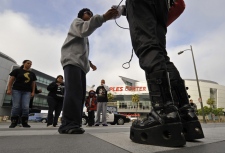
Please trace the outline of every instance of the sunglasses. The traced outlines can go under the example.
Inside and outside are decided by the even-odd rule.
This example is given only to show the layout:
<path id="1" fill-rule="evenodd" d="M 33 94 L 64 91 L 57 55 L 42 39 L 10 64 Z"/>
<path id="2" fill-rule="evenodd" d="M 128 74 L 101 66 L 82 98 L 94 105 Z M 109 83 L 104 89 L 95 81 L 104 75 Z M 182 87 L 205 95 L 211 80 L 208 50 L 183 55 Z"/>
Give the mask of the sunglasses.
<path id="1" fill-rule="evenodd" d="M 88 11 L 83 12 L 86 14 L 87 14 L 92 17 L 93 16 L 92 12 Z"/>

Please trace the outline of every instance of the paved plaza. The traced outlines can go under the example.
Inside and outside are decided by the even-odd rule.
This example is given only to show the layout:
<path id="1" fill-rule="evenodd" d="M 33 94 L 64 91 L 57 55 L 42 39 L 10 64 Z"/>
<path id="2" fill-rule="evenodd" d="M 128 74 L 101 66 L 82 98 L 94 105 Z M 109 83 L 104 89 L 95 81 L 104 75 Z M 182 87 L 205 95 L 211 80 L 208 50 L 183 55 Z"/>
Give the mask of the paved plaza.
<path id="1" fill-rule="evenodd" d="M 8 127 L 10 123 L 8 122 L 0 122 L 0 152 L 3 153 L 132 153 L 190 153 L 188 152 L 196 153 L 225 153 L 225 123 L 212 123 L 202 124 L 203 130 L 206 137 L 197 141 L 191 142 L 187 142 L 184 147 L 171 148 L 173 147 L 164 147 L 148 145 L 139 144 L 132 142 L 129 138 L 129 133 L 131 122 L 124 125 L 110 125 L 107 127 L 100 126 L 98 127 L 88 127 L 84 126 L 85 133 L 80 135 L 74 135 L 60 134 L 57 132 L 57 128 L 47 128 L 45 123 L 29 123 L 32 127 L 28 129 L 23 127 L 10 129 Z"/>

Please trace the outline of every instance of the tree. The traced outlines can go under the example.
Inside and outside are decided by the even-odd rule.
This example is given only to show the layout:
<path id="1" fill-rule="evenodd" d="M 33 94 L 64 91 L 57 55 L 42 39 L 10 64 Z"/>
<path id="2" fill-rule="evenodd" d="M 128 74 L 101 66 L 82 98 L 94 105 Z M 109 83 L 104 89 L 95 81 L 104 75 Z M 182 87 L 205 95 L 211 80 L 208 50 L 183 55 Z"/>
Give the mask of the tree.
<path id="1" fill-rule="evenodd" d="M 108 93 L 107 96 L 109 101 L 112 102 L 114 98 L 114 95 L 112 93 Z"/>
<path id="2" fill-rule="evenodd" d="M 219 116 L 223 115 L 223 109 L 225 108 L 216 108 L 218 109 L 213 109 L 212 112 L 215 116 Z"/>
<path id="3" fill-rule="evenodd" d="M 210 108 L 206 106 L 203 107 L 205 115 L 209 115 L 212 111 L 212 108 Z M 203 109 L 198 109 L 198 113 L 199 115 L 203 115 L 202 110 Z"/>
<path id="4" fill-rule="evenodd" d="M 139 101 L 139 95 L 135 94 L 133 95 L 132 96 L 132 102 L 138 103 Z"/>
<path id="5" fill-rule="evenodd" d="M 214 98 L 210 98 L 207 100 L 207 104 L 210 105 L 211 108 L 214 108 L 215 101 Z"/>
<path id="6" fill-rule="evenodd" d="M 140 99 L 139 96 L 140 95 L 135 94 L 133 95 L 132 96 L 132 102 L 137 104 L 136 111 L 137 114 L 138 103 Z M 138 119 L 138 118 L 137 117 L 137 119 Z"/>

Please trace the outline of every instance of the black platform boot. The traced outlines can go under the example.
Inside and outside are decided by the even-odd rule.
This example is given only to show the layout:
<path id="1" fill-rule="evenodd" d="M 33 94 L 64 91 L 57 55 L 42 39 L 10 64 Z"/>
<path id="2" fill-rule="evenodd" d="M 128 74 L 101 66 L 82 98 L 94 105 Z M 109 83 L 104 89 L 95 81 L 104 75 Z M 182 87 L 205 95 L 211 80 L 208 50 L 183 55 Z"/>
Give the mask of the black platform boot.
<path id="1" fill-rule="evenodd" d="M 204 138 L 204 134 L 200 123 L 196 114 L 194 110 L 190 105 L 189 103 L 188 96 L 184 82 L 185 81 L 181 79 L 176 81 L 171 81 L 172 93 L 175 103 L 179 110 L 179 115 L 180 113 L 181 120 L 183 127 L 183 131 L 185 138 L 187 141 L 191 141 L 195 139 L 199 139 Z"/>
<path id="2" fill-rule="evenodd" d="M 9 128 L 15 128 L 17 126 L 18 122 L 19 116 L 12 116 L 11 119 L 11 126 L 10 124 Z"/>
<path id="3" fill-rule="evenodd" d="M 170 90 L 170 86 L 167 71 L 158 71 L 147 75 L 146 76 L 148 82 L 148 86 L 150 94 L 150 99 L 153 107 L 147 118 L 141 121 L 137 119 L 132 125 L 130 131 L 130 139 L 135 142 L 144 144 L 148 144 L 152 145 L 172 147 L 177 146 L 182 146 L 186 144 L 184 136 L 182 133 L 182 126 L 178 112 L 177 106 L 174 106 Z"/>
<path id="4" fill-rule="evenodd" d="M 29 125 L 28 124 L 28 117 L 23 117 L 25 116 L 21 117 L 22 122 L 22 126 L 28 128 L 32 127 Z"/>

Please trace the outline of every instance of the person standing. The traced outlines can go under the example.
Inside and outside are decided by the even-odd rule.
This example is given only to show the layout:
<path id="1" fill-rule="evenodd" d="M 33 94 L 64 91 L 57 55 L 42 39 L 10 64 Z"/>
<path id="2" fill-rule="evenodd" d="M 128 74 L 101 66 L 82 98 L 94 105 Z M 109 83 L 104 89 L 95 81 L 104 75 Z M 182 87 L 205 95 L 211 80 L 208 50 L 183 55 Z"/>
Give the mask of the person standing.
<path id="1" fill-rule="evenodd" d="M 108 10 L 105 14 L 101 15 L 93 15 L 92 11 L 87 8 L 83 8 L 85 9 L 80 10 L 76 19 L 72 23 L 70 28 L 66 39 L 61 49 L 61 63 L 64 71 L 65 83 L 65 90 L 63 106 L 62 124 L 57 131 L 61 134 L 82 134 L 86 131 L 81 127 L 82 125 L 82 121 L 83 107 L 85 99 L 86 91 L 86 75 L 89 71 L 91 66 L 94 71 L 97 69 L 88 58 L 89 54 L 89 42 L 88 37 L 98 28 L 102 26 L 102 24 L 118 15 L 118 11 L 116 9 L 112 9 Z"/>
<path id="2" fill-rule="evenodd" d="M 86 100 L 85 105 L 87 109 L 88 115 L 88 126 L 90 126 L 90 127 L 94 125 L 95 121 L 94 118 L 95 120 L 95 112 L 97 109 L 97 99 L 96 94 L 94 90 L 90 90 L 89 93 L 89 95 Z"/>
<path id="3" fill-rule="evenodd" d="M 108 100 L 107 93 L 109 91 L 109 87 L 105 85 L 105 80 L 102 79 L 101 81 L 101 85 L 97 87 L 96 91 L 97 97 L 97 118 L 95 124 L 95 126 L 99 126 L 100 122 L 100 114 L 102 111 L 102 125 L 104 126 L 108 126 L 107 123 L 106 115 L 107 113 L 107 104 Z"/>
<path id="4" fill-rule="evenodd" d="M 23 127 L 30 128 L 30 125 L 28 125 L 29 110 L 29 106 L 30 98 L 34 96 L 35 92 L 35 82 L 37 79 L 35 73 L 31 72 L 30 70 L 32 63 L 30 60 L 25 60 L 24 59 L 23 64 L 20 68 L 16 69 L 14 69 L 10 74 L 9 73 L 10 77 L 8 85 L 7 92 L 8 95 L 12 95 L 12 101 L 11 120 L 11 126 L 10 124 L 9 128 L 14 128 L 16 127 L 20 116 L 22 111 L 21 121 Z"/>
<path id="5" fill-rule="evenodd" d="M 197 105 L 192 101 L 194 100 L 190 99 L 190 104 L 193 109 L 194 109 L 195 113 L 197 113 Z"/>
<path id="6" fill-rule="evenodd" d="M 164 146 L 181 146 L 186 144 L 186 140 L 191 140 L 205 138 L 199 121 L 189 103 L 188 97 L 184 81 L 181 77 L 175 65 L 171 62 L 166 50 L 166 40 L 167 26 L 172 22 L 167 19 L 171 19 L 170 12 L 172 8 L 173 12 L 175 7 L 178 6 L 182 13 L 185 7 L 184 0 L 126 0 L 126 6 L 120 6 L 120 9 L 123 15 L 126 15 L 129 25 L 131 39 L 133 48 L 139 60 L 140 67 L 144 70 L 148 86 L 150 99 L 152 106 L 151 111 L 146 119 L 142 121 L 137 120 L 131 125 L 130 137 L 133 142 Z M 146 140 L 142 138 L 142 133 L 154 133 L 148 136 L 146 134 Z M 164 135 L 166 131 L 172 135 Z M 186 131 L 183 136 L 181 131 Z M 171 139 L 167 139 L 168 136 Z"/>
<path id="7" fill-rule="evenodd" d="M 33 108 L 33 100 L 34 100 L 34 96 L 30 98 L 30 102 L 29 102 L 29 113 L 31 113 L 32 112 L 32 108 Z M 21 125 L 21 116 L 22 116 L 22 112 L 21 112 L 21 115 L 19 116 L 18 123 L 17 123 L 17 127 L 22 127 L 22 125 Z M 42 92 L 42 90 L 41 89 L 38 90 L 37 87 L 36 83 L 35 83 L 35 94 L 38 94 Z M 21 110 L 21 111 L 23 111 Z"/>
<path id="8" fill-rule="evenodd" d="M 58 123 L 58 119 L 62 110 L 63 104 L 64 92 L 64 88 L 63 77 L 62 75 L 58 75 L 55 80 L 55 81 L 48 85 L 47 89 L 49 92 L 47 99 L 48 105 L 49 106 L 48 111 L 47 123 L 47 127 L 56 127 L 57 123 Z M 54 116 L 53 114 L 54 111 Z"/>

